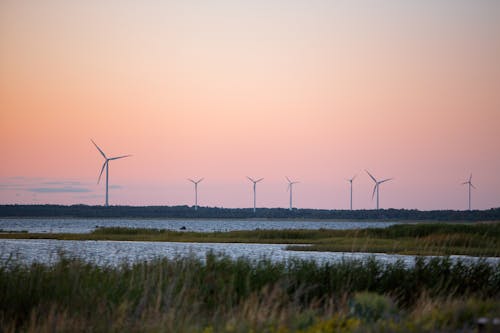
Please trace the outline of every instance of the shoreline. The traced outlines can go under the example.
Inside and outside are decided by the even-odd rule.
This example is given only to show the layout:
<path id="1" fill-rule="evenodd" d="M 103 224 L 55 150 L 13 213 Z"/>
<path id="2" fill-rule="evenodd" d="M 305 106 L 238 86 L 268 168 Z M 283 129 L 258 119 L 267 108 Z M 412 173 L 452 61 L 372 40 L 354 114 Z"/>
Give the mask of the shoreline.
<path id="1" fill-rule="evenodd" d="M 297 229 L 220 231 L 210 232 L 176 231 L 164 229 L 126 228 L 119 227 L 99 228 L 89 233 L 46 233 L 8 232 L 0 233 L 0 239 L 46 239 L 80 241 L 88 240 L 95 241 L 135 241 L 168 242 L 221 243 L 276 244 L 288 244 L 288 250 L 328 252 L 361 252 L 399 254 L 432 255 L 468 255 L 477 256 L 500 257 L 500 224 L 396 224 L 386 228 L 348 229 L 343 230 L 335 229 Z"/>

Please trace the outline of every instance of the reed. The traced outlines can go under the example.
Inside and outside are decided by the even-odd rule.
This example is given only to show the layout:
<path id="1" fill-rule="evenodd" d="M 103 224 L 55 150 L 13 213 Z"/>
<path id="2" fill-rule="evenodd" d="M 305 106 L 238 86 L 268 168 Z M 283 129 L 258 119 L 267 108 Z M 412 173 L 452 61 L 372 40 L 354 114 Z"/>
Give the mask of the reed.
<path id="1" fill-rule="evenodd" d="M 391 327 L 407 328 L 411 326 L 431 331 L 449 327 L 469 327 L 478 316 L 492 316 L 500 310 L 500 265 L 493 266 L 481 260 L 475 263 L 453 262 L 447 258 L 424 259 L 417 257 L 415 266 L 409 267 L 400 262 L 389 264 L 371 258 L 365 261 L 352 260 L 335 263 L 317 263 L 313 261 L 297 260 L 273 262 L 265 258 L 259 260 L 233 259 L 209 252 L 204 259 L 185 257 L 157 259 L 149 262 L 125 263 L 118 266 L 101 266 L 62 256 L 54 265 L 33 264 L 28 266 L 14 261 L 1 262 L 0 271 L 0 332 L 52 332 L 56 331 L 115 332 L 129 331 L 146 332 L 325 332 L 334 330 L 359 331 Z M 443 304 L 452 304 L 456 308 L 464 307 L 471 315 L 442 321 L 438 314 Z"/>

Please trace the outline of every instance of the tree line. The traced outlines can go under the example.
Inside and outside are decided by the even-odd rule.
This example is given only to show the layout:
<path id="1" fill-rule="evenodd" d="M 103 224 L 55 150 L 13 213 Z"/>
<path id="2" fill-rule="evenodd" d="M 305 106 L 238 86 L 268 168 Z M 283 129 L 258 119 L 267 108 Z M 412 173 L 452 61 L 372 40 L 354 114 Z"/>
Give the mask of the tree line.
<path id="1" fill-rule="evenodd" d="M 424 211 L 413 209 L 348 210 L 304 209 L 296 209 L 290 210 L 283 208 L 257 208 L 256 213 L 250 208 L 198 207 L 198 211 L 188 205 L 176 206 L 92 206 L 78 204 L 80 205 L 0 205 L 0 217 L 68 217 L 91 218 L 194 218 L 243 219 L 251 218 L 278 219 L 312 219 L 381 220 L 450 221 L 500 221 L 500 208 L 494 208 L 486 210 L 461 211 L 453 210 L 440 210 Z"/>

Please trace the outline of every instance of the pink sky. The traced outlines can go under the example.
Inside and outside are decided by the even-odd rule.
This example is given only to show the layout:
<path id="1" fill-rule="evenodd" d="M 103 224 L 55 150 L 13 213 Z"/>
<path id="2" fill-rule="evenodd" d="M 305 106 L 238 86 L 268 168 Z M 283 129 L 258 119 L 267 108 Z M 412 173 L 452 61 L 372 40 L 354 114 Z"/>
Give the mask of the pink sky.
<path id="1" fill-rule="evenodd" d="M 468 189 L 460 184 L 473 172 L 473 208 L 500 207 L 500 2 L 491 0 L 395 1 L 264 0 L 251 1 L 117 1 L 0 1 L 0 203 L 71 203 L 103 204 L 104 184 L 95 184 L 103 159 L 89 140 L 93 138 L 109 155 L 134 154 L 131 158 L 110 163 L 111 204 L 152 205 L 193 204 L 193 187 L 185 178 L 206 177 L 199 189 L 200 205 L 248 208 L 252 203 L 251 185 L 245 176 L 266 178 L 258 187 L 258 206 L 285 207 L 288 203 L 285 176 L 301 181 L 293 193 L 296 207 L 344 209 L 348 207 L 348 178 L 358 174 L 354 184 L 354 208 L 374 208 L 375 202 L 371 200 L 372 183 L 364 169 L 381 178 L 396 178 L 381 187 L 381 208 L 466 209 Z"/>

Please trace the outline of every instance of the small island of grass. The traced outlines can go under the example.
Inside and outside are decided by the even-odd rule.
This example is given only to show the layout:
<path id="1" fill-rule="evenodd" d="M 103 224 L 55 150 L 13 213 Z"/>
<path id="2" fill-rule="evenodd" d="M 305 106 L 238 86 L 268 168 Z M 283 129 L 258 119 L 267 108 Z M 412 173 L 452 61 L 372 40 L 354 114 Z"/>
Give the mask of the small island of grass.
<path id="1" fill-rule="evenodd" d="M 116 227 L 106 228 L 98 228 L 90 233 L 80 234 L 56 233 L 0 233 L 0 238 L 9 239 L 54 239 L 58 240 L 135 241 L 186 242 L 209 243 L 251 243 L 274 244 L 288 244 L 287 250 L 314 251 L 383 253 L 417 255 L 462 255 L 500 257 L 500 223 L 452 224 L 434 224 L 405 224 L 395 225 L 385 228 L 372 228 L 349 230 L 332 230 L 328 229 L 310 230 L 262 230 L 215 232 L 205 232 L 175 231 L 163 229 L 129 228 Z"/>

